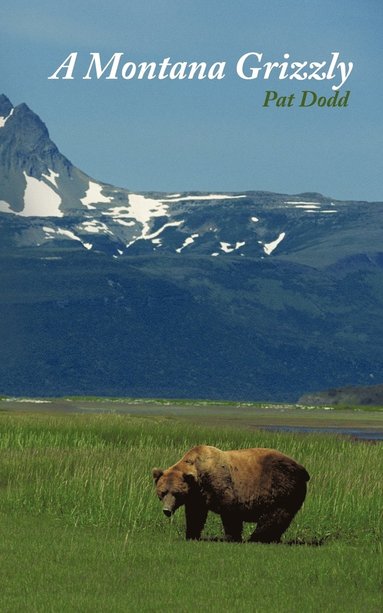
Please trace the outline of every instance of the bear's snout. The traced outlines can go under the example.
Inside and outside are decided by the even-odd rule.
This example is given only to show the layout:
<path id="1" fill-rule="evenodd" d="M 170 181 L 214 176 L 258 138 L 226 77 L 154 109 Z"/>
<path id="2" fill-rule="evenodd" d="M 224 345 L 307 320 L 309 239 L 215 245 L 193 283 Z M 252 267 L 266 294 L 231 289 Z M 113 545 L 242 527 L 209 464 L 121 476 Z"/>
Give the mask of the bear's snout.
<path id="1" fill-rule="evenodd" d="M 169 517 L 173 514 L 177 507 L 175 495 L 174 497 L 172 494 L 168 493 L 163 499 L 163 512 L 165 516 Z"/>

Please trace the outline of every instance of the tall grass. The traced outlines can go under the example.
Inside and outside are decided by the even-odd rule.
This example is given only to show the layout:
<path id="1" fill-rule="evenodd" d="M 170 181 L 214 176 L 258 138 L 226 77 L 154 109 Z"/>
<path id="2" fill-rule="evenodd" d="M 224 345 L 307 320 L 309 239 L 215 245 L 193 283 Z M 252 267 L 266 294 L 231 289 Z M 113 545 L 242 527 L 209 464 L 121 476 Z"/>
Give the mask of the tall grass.
<path id="1" fill-rule="evenodd" d="M 223 449 L 252 447 L 256 446 L 277 448 L 305 465 L 311 476 L 308 495 L 304 507 L 298 514 L 287 535 L 291 539 L 346 539 L 350 541 L 374 541 L 382 539 L 383 531 L 381 478 L 383 473 L 383 446 L 352 442 L 344 438 L 322 435 L 298 435 L 269 432 L 200 427 L 164 417 L 135 417 L 115 414 L 46 416 L 0 414 L 0 508 L 1 512 L 44 514 L 63 519 L 71 525 L 89 525 L 124 528 L 129 535 L 137 529 L 148 532 L 168 529 L 155 495 L 151 475 L 152 466 L 165 467 L 177 461 L 191 446 L 202 443 L 215 445 Z M 218 520 L 210 517 L 207 532 L 218 535 L 221 531 Z M 172 530 L 183 531 L 183 513 L 175 515 Z"/>

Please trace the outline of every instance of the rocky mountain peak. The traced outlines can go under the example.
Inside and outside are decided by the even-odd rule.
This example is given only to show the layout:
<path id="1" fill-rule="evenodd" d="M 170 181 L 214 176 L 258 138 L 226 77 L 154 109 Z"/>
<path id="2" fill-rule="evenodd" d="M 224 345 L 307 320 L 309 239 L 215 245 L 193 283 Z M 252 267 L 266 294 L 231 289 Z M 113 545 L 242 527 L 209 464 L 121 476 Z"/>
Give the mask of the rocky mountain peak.
<path id="1" fill-rule="evenodd" d="M 37 114 L 32 111 L 27 104 L 23 103 L 14 107 L 5 95 L 0 95 L 0 164 L 4 174 L 14 182 L 16 180 L 15 173 L 24 172 L 29 176 L 40 180 L 43 173 L 48 173 L 49 169 L 55 171 L 57 166 L 69 168 L 71 164 L 61 153 L 50 138 L 48 130 L 44 123 Z"/>
<path id="2" fill-rule="evenodd" d="M 4 117 L 3 118 L 7 117 L 10 113 L 13 107 L 13 106 L 9 99 L 4 94 L 0 94 L 0 117 Z"/>
<path id="3" fill-rule="evenodd" d="M 14 107 L 12 114 L 8 111 L 8 116 L 3 129 L 0 133 L 0 147 L 5 148 L 11 148 L 13 154 L 17 153 L 18 156 L 29 155 L 42 155 L 49 151 L 58 151 L 54 143 L 50 140 L 48 131 L 45 125 L 37 115 L 24 103 Z"/>

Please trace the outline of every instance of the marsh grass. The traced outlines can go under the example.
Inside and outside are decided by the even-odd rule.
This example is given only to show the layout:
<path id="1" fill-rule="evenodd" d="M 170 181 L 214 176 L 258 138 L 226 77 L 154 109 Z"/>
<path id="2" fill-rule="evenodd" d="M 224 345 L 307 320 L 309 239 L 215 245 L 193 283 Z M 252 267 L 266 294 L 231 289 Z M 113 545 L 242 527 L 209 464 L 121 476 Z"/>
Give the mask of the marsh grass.
<path id="1" fill-rule="evenodd" d="M 328 435 L 299 435 L 221 427 L 200 427 L 189 422 L 159 416 L 139 417 L 111 414 L 89 415 L 2 414 L 0 419 L 0 611 L 91 611 L 95 613 L 151 612 L 164 609 L 170 613 L 199 611 L 269 613 L 323 612 L 374 613 L 382 610 L 382 499 L 381 480 L 383 464 L 382 444 L 370 445 Z M 202 543 L 184 541 L 184 515 L 180 510 L 169 523 L 163 516 L 152 485 L 151 470 L 154 465 L 165 467 L 177 461 L 187 449 L 198 443 L 213 444 L 224 449 L 263 446 L 277 448 L 304 463 L 311 476 L 307 499 L 284 538 L 284 543 L 297 543 L 303 546 L 219 543 L 222 532 L 219 517 L 210 514 Z"/>
<path id="2" fill-rule="evenodd" d="M 357 443 L 344 438 L 327 435 L 300 435 L 272 432 L 200 427 L 166 417 L 136 417 L 112 414 L 92 415 L 17 415 L 1 414 L 0 419 L 0 512 L 40 515 L 63 519 L 67 525 L 122 528 L 128 536 L 138 531 L 146 534 L 170 531 L 183 536 L 183 512 L 176 514 L 170 526 L 163 518 L 154 491 L 151 475 L 152 466 L 166 467 L 178 460 L 189 447 L 201 443 L 212 444 L 224 449 L 252 447 L 256 446 L 277 448 L 305 465 L 311 476 L 308 495 L 304 506 L 285 535 L 286 541 L 307 542 L 322 542 L 341 539 L 350 542 L 375 542 L 382 539 L 383 533 L 381 477 L 383 473 L 382 445 Z M 222 531 L 218 518 L 210 514 L 205 533 L 208 537 L 219 536 Z"/>

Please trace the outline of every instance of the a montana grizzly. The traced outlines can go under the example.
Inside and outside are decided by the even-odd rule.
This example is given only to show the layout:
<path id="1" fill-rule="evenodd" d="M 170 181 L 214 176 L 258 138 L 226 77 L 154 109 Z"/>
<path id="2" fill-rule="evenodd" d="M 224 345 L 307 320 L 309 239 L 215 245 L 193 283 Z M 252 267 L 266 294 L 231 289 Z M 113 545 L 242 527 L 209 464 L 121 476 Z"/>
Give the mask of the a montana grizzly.
<path id="1" fill-rule="evenodd" d="M 200 445 L 189 450 L 176 464 L 165 470 L 153 469 L 153 477 L 156 485 L 157 495 L 162 502 L 164 514 L 169 517 L 181 506 L 185 505 L 187 539 L 199 539 L 209 510 L 221 516 L 226 538 L 232 541 L 241 541 L 242 537 L 243 522 L 254 522 L 258 525 L 249 540 L 263 543 L 278 542 L 304 501 L 306 493 L 306 483 L 310 478 L 305 468 L 287 456 L 276 450 L 265 448 L 257 448 L 229 451 L 223 451 L 212 446 Z"/>

